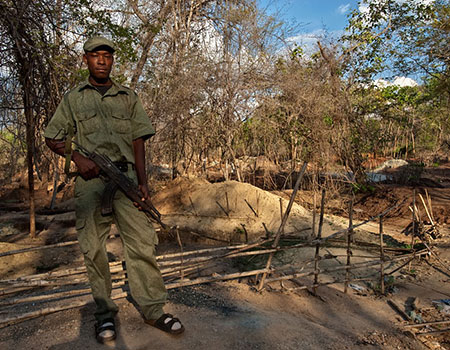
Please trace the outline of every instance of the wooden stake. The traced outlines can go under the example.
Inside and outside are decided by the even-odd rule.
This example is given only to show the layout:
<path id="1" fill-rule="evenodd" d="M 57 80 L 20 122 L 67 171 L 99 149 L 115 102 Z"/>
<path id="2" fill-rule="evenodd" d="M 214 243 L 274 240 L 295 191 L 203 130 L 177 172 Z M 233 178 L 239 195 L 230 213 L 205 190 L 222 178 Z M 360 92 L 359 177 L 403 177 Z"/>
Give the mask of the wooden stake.
<path id="1" fill-rule="evenodd" d="M 218 201 L 216 201 L 216 203 L 219 207 L 226 215 L 228 217 L 229 217 L 229 213 L 226 211 Z"/>
<path id="2" fill-rule="evenodd" d="M 241 224 L 242 227 L 244 232 L 245 238 L 245 243 L 248 243 L 248 233 L 246 229 L 245 224 Z"/>
<path id="3" fill-rule="evenodd" d="M 315 237 L 316 235 L 316 206 L 317 208 L 316 199 L 316 193 L 314 189 L 313 201 L 313 205 L 312 220 L 312 237 Z"/>
<path id="4" fill-rule="evenodd" d="M 414 250 L 414 238 L 416 229 L 415 224 L 415 215 L 416 215 L 415 211 L 416 203 L 415 205 L 416 195 L 416 190 L 414 187 L 413 192 L 413 205 L 412 218 L 412 224 L 411 243 L 411 249 Z M 411 272 L 411 263 L 413 258 L 409 264 L 409 269 Z"/>
<path id="5" fill-rule="evenodd" d="M 246 199 L 244 199 L 245 202 L 252 211 L 257 218 L 258 216 L 258 214 L 257 213 Z"/>
<path id="6" fill-rule="evenodd" d="M 280 196 L 279 200 L 280 210 L 280 220 L 284 219 L 283 218 L 283 208 L 282 199 Z"/>
<path id="7" fill-rule="evenodd" d="M 385 294 L 384 275 L 384 252 L 383 233 L 383 216 L 380 216 L 379 221 L 379 226 L 380 246 L 380 261 L 381 259 L 380 268 L 380 282 L 381 294 L 383 295 Z"/>
<path id="8" fill-rule="evenodd" d="M 307 166 L 307 162 L 304 162 L 301 170 L 298 177 L 292 193 L 290 199 L 288 206 L 285 212 L 280 226 L 278 230 L 274 241 L 272 245 L 273 249 L 274 248 L 278 247 L 279 241 L 285 225 L 289 216 L 294 200 L 298 190 L 305 171 Z M 261 291 L 264 286 L 264 283 L 268 272 L 264 272 L 259 283 L 258 290 Z M 266 265 L 266 271 L 270 270 L 271 262 L 273 257 L 273 253 L 271 253 L 268 258 Z"/>
<path id="9" fill-rule="evenodd" d="M 352 231 L 353 221 L 352 219 L 353 215 L 353 196 L 349 204 L 349 229 L 346 233 L 347 253 L 347 258 L 346 267 L 350 267 L 351 263 L 351 253 L 352 255 L 351 246 L 351 240 L 353 236 L 353 229 Z M 344 293 L 347 293 L 348 285 L 350 281 L 350 272 L 349 268 L 346 269 L 346 274 L 344 286 Z"/>
<path id="10" fill-rule="evenodd" d="M 198 216 L 198 213 L 197 213 L 193 202 L 191 197 L 189 196 L 190 203 L 195 216 Z"/>
<path id="11" fill-rule="evenodd" d="M 319 269 L 320 251 L 320 241 L 322 233 L 323 223 L 324 214 L 325 200 L 325 190 L 324 188 L 322 189 L 321 204 L 320 215 L 319 220 L 319 224 L 317 236 L 317 241 L 315 251 L 314 275 L 314 285 L 318 284 Z M 316 296 L 317 292 L 317 288 L 313 286 L 313 292 Z"/>
<path id="12" fill-rule="evenodd" d="M 180 266 L 180 277 L 183 281 L 184 276 L 183 273 L 183 267 L 184 263 L 183 258 L 183 247 L 179 233 L 179 231 L 177 227 L 176 230 L 176 235 L 178 244 L 179 244 L 181 256 L 180 259 L 181 259 Z"/>

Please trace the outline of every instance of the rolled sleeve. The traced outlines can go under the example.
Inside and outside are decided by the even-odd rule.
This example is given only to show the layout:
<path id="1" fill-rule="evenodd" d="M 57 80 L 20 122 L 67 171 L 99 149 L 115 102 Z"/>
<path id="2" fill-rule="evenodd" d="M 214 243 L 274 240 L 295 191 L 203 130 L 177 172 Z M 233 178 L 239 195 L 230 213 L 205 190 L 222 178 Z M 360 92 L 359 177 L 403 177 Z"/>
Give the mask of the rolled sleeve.
<path id="1" fill-rule="evenodd" d="M 70 112 L 70 108 L 67 99 L 67 94 L 60 103 L 57 108 L 57 109 L 48 124 L 44 132 L 44 137 L 46 138 L 60 140 L 64 139 L 68 133 L 69 128 L 73 128 L 74 124 L 73 119 Z"/>
<path id="2" fill-rule="evenodd" d="M 151 123 L 149 118 L 143 107 L 142 103 L 139 97 L 136 94 L 136 102 L 134 105 L 132 116 L 132 139 L 134 140 L 139 138 L 143 138 L 144 140 L 149 138 L 155 134 L 155 130 Z"/>

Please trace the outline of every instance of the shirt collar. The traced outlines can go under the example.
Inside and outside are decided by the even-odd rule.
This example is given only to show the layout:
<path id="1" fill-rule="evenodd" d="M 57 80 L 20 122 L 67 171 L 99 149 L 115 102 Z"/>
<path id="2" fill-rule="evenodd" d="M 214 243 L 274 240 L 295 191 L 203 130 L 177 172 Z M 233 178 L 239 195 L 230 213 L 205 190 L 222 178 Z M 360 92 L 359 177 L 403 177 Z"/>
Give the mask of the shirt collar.
<path id="1" fill-rule="evenodd" d="M 113 80 L 110 81 L 112 81 L 112 85 L 110 89 L 108 90 L 108 94 L 113 95 L 114 95 L 120 92 L 128 94 L 129 93 L 128 89 L 117 83 Z M 79 92 L 87 88 L 90 88 L 95 89 L 95 87 L 90 83 L 88 79 L 85 80 L 85 81 L 81 83 L 78 89 Z"/>

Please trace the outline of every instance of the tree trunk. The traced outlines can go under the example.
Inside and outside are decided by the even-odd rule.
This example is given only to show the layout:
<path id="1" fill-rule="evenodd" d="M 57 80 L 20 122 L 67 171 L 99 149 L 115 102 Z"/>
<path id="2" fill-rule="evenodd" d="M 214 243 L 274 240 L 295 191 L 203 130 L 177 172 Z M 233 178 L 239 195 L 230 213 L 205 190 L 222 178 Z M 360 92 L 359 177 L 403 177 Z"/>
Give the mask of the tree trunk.
<path id="1" fill-rule="evenodd" d="M 27 158 L 28 178 L 28 188 L 30 217 L 30 237 L 35 239 L 36 233 L 35 210 L 34 178 L 33 167 L 33 153 L 35 141 L 35 126 L 30 96 L 31 86 L 30 78 L 27 73 L 29 69 L 23 69 L 25 76 L 22 77 L 23 85 L 23 98 L 26 121 L 26 135 L 27 153 L 26 160 Z M 27 63 L 23 62 L 26 67 Z"/>

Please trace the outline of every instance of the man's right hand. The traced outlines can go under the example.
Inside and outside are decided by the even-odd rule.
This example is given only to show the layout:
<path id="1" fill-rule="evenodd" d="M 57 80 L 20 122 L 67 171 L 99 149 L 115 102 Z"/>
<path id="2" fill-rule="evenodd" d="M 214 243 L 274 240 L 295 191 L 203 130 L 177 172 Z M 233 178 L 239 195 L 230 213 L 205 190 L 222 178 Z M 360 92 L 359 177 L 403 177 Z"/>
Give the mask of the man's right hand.
<path id="1" fill-rule="evenodd" d="M 93 161 L 77 152 L 78 151 L 74 151 L 72 155 L 72 160 L 73 160 L 77 167 L 78 172 L 80 175 L 84 180 L 88 180 L 99 176 L 100 170 L 100 169 Z"/>

